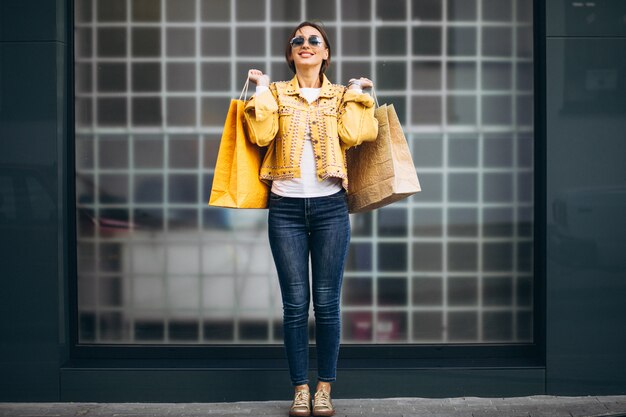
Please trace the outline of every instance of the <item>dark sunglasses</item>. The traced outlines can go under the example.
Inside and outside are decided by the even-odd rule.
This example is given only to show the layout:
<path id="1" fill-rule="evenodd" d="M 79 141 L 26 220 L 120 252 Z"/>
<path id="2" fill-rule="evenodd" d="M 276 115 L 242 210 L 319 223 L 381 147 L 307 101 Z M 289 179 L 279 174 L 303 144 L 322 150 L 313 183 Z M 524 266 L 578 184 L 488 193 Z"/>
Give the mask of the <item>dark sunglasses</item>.
<path id="1" fill-rule="evenodd" d="M 313 35 L 308 38 L 308 42 L 311 47 L 321 47 L 323 43 L 323 41 L 320 37 L 316 35 Z M 292 38 L 290 42 L 291 46 L 294 48 L 303 46 L 305 42 L 305 38 L 302 36 L 297 36 L 293 38 Z"/>

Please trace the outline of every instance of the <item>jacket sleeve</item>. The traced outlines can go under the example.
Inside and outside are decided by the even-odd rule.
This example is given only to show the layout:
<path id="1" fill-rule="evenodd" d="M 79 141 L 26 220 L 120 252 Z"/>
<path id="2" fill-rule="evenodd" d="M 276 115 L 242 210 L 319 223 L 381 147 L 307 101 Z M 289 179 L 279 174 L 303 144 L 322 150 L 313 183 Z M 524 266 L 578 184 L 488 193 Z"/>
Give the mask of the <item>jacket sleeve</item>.
<path id="1" fill-rule="evenodd" d="M 246 126 L 250 141 L 262 147 L 268 146 L 275 137 L 278 131 L 278 106 L 276 98 L 276 88 L 273 83 L 269 89 L 261 93 L 255 95 L 246 103 L 244 112 L 245 116 Z"/>
<path id="2" fill-rule="evenodd" d="M 341 141 L 348 147 L 356 146 L 365 141 L 374 141 L 378 133 L 378 122 L 374 115 L 375 108 L 373 99 L 369 94 L 365 94 L 361 92 L 346 89 L 341 102 L 338 121 L 338 134 Z"/>

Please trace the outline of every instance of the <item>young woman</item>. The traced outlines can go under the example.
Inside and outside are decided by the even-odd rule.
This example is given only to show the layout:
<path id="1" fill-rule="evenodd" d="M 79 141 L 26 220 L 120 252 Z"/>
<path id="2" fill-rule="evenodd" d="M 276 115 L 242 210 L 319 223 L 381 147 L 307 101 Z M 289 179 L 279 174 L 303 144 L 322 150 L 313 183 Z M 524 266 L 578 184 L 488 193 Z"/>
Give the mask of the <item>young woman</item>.
<path id="1" fill-rule="evenodd" d="M 340 337 L 340 293 L 350 234 L 347 200 L 348 179 L 345 158 L 345 149 L 376 138 L 378 127 L 374 114 L 374 100 L 361 89 L 372 87 L 372 83 L 368 78 L 351 79 L 348 87 L 332 84 L 324 74 L 331 61 L 331 46 L 324 28 L 313 22 L 302 22 L 293 31 L 287 42 L 285 55 L 288 66 L 296 74 L 291 81 L 270 83 L 269 77 L 256 69 L 249 70 L 248 79 L 257 85 L 255 94 L 246 105 L 246 124 L 251 141 L 268 149 L 260 171 L 260 178 L 271 184 L 268 224 L 270 244 L 279 279 L 283 304 L 284 340 L 292 383 L 295 387 L 295 395 L 289 414 L 296 416 L 333 416 L 334 410 L 330 395 L 332 382 L 336 380 L 336 368 Z M 317 384 L 312 411 L 308 383 L 308 313 L 310 301 L 309 260 L 312 273 L 311 283 L 315 318 L 315 331 L 317 355 Z"/>

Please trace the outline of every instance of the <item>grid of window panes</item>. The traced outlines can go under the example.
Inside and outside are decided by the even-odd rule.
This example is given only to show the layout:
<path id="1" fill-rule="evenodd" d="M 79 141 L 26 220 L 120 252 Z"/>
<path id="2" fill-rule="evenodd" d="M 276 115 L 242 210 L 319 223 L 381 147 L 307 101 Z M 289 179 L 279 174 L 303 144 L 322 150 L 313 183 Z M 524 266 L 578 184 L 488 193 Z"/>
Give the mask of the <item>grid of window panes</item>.
<path id="1" fill-rule="evenodd" d="M 393 103 L 403 124 L 424 191 L 405 200 L 370 213 L 351 216 L 352 238 L 342 294 L 343 343 L 516 343 L 532 341 L 533 301 L 533 99 L 532 0 L 75 0 L 76 147 L 79 337 L 81 343 L 282 343 L 282 305 L 266 234 L 266 210 L 224 210 L 207 206 L 221 132 L 230 99 L 239 97 L 248 67 L 267 71 L 274 80 L 291 79 L 282 53 L 290 29 L 305 18 L 323 21 L 331 37 L 333 56 L 328 78 L 343 85 L 351 77 L 368 76 L 376 82 L 379 103 Z"/>

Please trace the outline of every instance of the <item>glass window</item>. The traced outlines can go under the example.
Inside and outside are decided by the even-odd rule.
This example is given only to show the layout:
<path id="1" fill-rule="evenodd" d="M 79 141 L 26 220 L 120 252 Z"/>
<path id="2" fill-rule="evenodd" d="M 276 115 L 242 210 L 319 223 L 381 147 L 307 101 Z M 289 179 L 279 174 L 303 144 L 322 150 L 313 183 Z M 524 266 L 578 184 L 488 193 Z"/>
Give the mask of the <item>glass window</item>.
<path id="1" fill-rule="evenodd" d="M 533 341 L 533 141 L 533 44 L 532 0 L 325 0 L 321 1 L 253 0 L 75 0 L 76 183 L 79 343 L 233 344 L 282 342 L 282 305 L 276 274 L 266 236 L 266 211 L 228 210 L 207 206 L 223 125 L 231 98 L 239 97 L 248 67 L 268 71 L 274 81 L 292 78 L 283 57 L 287 35 L 301 19 L 323 20 L 334 48 L 328 75 L 334 83 L 346 84 L 351 77 L 366 76 L 375 80 L 379 102 L 393 104 L 402 122 L 423 191 L 390 207 L 351 216 L 352 238 L 346 263 L 342 300 L 342 343 L 450 344 L 461 343 L 525 343 Z M 10 221 L 19 215 L 20 198 L 11 175 L 0 176 L 0 221 Z M 50 215 L 42 191 L 28 183 L 38 218 Z"/>

